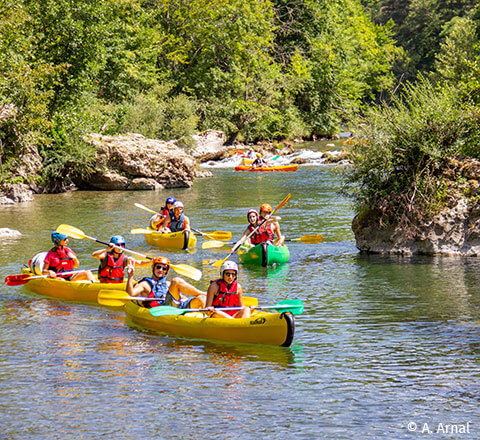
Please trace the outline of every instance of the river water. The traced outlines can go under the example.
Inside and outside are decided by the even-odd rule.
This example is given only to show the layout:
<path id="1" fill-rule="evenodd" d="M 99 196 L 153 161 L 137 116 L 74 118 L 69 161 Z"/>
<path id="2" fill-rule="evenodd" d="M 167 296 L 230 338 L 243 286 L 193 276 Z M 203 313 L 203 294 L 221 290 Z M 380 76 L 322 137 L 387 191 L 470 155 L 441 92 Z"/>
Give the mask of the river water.
<path id="1" fill-rule="evenodd" d="M 29 293 L 25 287 L 0 286 L 0 439 L 239 439 L 418 439 L 429 435 L 435 438 L 480 439 L 479 397 L 480 393 L 480 259 L 368 256 L 358 253 L 351 228 L 353 213 L 349 201 L 338 194 L 341 184 L 340 170 L 326 166 L 306 166 L 293 173 L 236 173 L 230 168 L 214 169 L 214 178 L 196 181 L 192 188 L 157 192 L 77 192 L 69 194 L 36 196 L 34 202 L 0 208 L 0 226 L 20 230 L 22 238 L 0 241 L 0 276 L 19 273 L 22 265 L 37 252 L 50 249 L 50 232 L 61 223 L 70 224 L 105 242 L 116 233 L 125 235 L 129 249 L 166 255 L 175 263 L 186 263 L 202 269 L 205 277 L 194 285 L 204 290 L 217 273 L 207 262 L 224 257 L 229 248 L 202 250 L 199 245 L 194 253 L 157 251 L 146 246 L 143 236 L 129 234 L 130 229 L 145 226 L 150 215 L 134 206 L 135 201 L 157 210 L 168 194 L 182 200 L 194 226 L 203 231 L 228 230 L 238 239 L 246 225 L 246 211 L 268 201 L 274 207 L 290 192 L 293 198 L 279 212 L 283 234 L 292 239 L 311 233 L 323 233 L 323 244 L 290 243 L 291 263 L 274 269 L 240 269 L 240 281 L 247 294 L 258 296 L 260 304 L 274 304 L 285 298 L 299 298 L 305 303 L 305 313 L 296 317 L 296 334 L 291 348 L 228 344 L 176 338 L 126 326 L 123 312 L 42 297 Z M 89 240 L 70 240 L 84 268 L 96 268 L 90 252 L 101 247 Z"/>

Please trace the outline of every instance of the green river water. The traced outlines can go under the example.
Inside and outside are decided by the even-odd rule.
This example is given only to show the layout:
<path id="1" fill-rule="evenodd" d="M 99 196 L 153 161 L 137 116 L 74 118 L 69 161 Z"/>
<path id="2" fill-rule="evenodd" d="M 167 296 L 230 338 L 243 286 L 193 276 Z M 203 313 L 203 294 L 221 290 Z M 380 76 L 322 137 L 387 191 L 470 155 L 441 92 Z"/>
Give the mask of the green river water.
<path id="1" fill-rule="evenodd" d="M 71 224 L 104 242 L 117 233 L 126 236 L 128 248 L 167 256 L 175 263 L 186 263 L 203 270 L 203 279 L 193 284 L 205 290 L 218 271 L 206 263 L 225 256 L 229 248 L 201 250 L 201 241 L 194 253 L 158 251 L 147 246 L 142 235 L 130 235 L 129 230 L 147 225 L 149 214 L 134 207 L 135 202 L 157 209 L 169 194 L 183 201 L 193 226 L 203 231 L 228 230 L 238 238 L 246 226 L 246 211 L 268 201 L 274 207 L 290 192 L 293 198 L 280 211 L 282 231 L 289 239 L 316 232 L 324 235 L 323 244 L 290 243 L 291 263 L 273 269 L 240 267 L 240 281 L 247 294 L 258 296 L 260 304 L 274 304 L 285 298 L 299 298 L 305 303 L 305 313 L 296 316 L 296 334 L 291 348 L 230 344 L 175 338 L 127 326 L 123 312 L 36 296 L 23 287 L 0 286 L 0 439 L 353 439 L 480 439 L 479 397 L 480 393 L 480 259 L 362 256 L 356 248 L 351 226 L 353 215 L 349 201 L 337 194 L 341 184 L 339 173 L 332 167 L 300 167 L 296 173 L 236 173 L 231 169 L 215 169 L 213 178 L 196 181 L 192 188 L 157 192 L 76 192 L 68 194 L 35 196 L 35 202 L 0 207 L 0 226 L 22 231 L 22 238 L 0 240 L 0 276 L 15 275 L 34 253 L 51 248 L 50 233 L 61 223 Z M 101 246 L 89 240 L 70 240 L 83 268 L 96 268 L 91 252 Z"/>

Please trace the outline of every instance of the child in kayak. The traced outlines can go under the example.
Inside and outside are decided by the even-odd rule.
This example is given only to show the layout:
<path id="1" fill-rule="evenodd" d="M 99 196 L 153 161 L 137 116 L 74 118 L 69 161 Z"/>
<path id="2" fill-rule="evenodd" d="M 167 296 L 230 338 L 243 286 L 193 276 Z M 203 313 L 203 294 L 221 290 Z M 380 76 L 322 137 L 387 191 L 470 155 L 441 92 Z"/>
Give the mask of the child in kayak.
<path id="1" fill-rule="evenodd" d="M 49 251 L 45 257 L 42 274 L 49 275 L 50 278 L 56 278 L 58 277 L 69 281 L 88 280 L 93 282 L 96 281 L 92 273 L 88 270 L 78 272 L 66 277 L 62 277 L 60 273 L 70 271 L 79 268 L 79 261 L 75 253 L 67 246 L 68 242 L 68 236 L 57 232 L 53 231 L 51 235 L 51 239 L 55 246 Z"/>
<path id="2" fill-rule="evenodd" d="M 209 308 L 211 318 L 247 318 L 251 316 L 251 308 L 244 306 L 242 297 L 243 293 L 243 289 L 238 282 L 238 267 L 235 262 L 227 260 L 222 265 L 220 269 L 220 278 L 212 281 L 207 291 L 206 308 Z M 221 307 L 241 307 L 241 310 L 230 310 L 222 311 Z"/>
<path id="3" fill-rule="evenodd" d="M 181 308 L 203 308 L 205 305 L 206 293 L 199 290 L 181 278 L 173 278 L 169 284 L 167 281 L 167 275 L 170 268 L 170 261 L 165 257 L 156 257 L 152 263 L 152 276 L 142 278 L 135 286 L 133 277 L 135 269 L 133 264 L 128 263 L 127 270 L 128 277 L 126 291 L 131 296 L 142 296 L 157 299 L 152 301 L 143 301 L 141 305 L 148 308 L 165 305 Z M 187 298 L 182 294 L 194 296 L 192 298 Z"/>
<path id="4" fill-rule="evenodd" d="M 165 206 L 160 209 L 159 213 L 152 216 L 150 220 L 150 227 L 155 230 L 162 232 L 171 232 L 168 230 L 161 230 L 163 221 L 173 213 L 173 207 L 176 200 L 174 197 L 167 197 L 165 202 Z"/>
<path id="5" fill-rule="evenodd" d="M 173 209 L 169 216 L 164 219 L 161 225 L 160 232 L 177 232 L 185 230 L 190 231 L 190 221 L 188 217 L 184 213 L 184 204 L 180 201 L 176 201 L 173 205 Z"/>
<path id="6" fill-rule="evenodd" d="M 278 222 L 281 220 L 281 217 L 268 215 L 265 209 L 271 214 L 272 210 L 270 205 L 262 204 L 264 217 L 261 217 L 259 213 L 256 210 L 252 209 L 248 211 L 247 216 L 249 224 L 242 235 L 239 241 L 243 243 L 246 239 L 265 218 L 267 218 L 267 220 L 250 238 L 246 244 L 250 244 L 254 245 L 264 243 L 272 243 L 279 247 L 284 241 L 284 237 L 280 234 L 280 227 Z M 277 239 L 275 239 L 275 234 L 277 235 Z M 280 242 L 281 244 L 275 244 Z"/>
<path id="7" fill-rule="evenodd" d="M 137 261 L 132 258 L 125 255 L 123 250 L 126 245 L 125 239 L 120 234 L 112 237 L 107 248 L 98 250 L 92 253 L 92 257 L 100 260 L 100 263 L 98 271 L 98 280 L 103 283 L 122 283 L 124 280 L 124 270 L 129 263 L 137 265 L 141 265 L 150 264 L 150 260 Z"/>

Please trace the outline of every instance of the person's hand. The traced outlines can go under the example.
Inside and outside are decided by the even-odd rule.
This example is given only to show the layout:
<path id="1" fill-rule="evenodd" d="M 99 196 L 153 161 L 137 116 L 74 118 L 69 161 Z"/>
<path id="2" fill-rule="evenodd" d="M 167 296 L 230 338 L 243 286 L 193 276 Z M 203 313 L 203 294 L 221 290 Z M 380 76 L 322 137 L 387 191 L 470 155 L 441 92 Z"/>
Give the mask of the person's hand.
<path id="1" fill-rule="evenodd" d="M 56 272 L 55 272 L 51 270 L 49 270 L 49 277 L 52 278 L 56 278 Z"/>
<path id="2" fill-rule="evenodd" d="M 135 264 L 131 261 L 130 260 L 126 267 L 128 278 L 131 278 L 133 275 L 135 271 L 134 265 Z"/>

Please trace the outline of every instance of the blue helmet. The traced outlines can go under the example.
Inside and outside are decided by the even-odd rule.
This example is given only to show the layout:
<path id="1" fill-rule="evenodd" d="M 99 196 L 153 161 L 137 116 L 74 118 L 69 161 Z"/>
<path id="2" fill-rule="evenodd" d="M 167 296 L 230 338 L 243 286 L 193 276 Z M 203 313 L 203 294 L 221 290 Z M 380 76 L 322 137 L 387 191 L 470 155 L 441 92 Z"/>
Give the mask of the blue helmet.
<path id="1" fill-rule="evenodd" d="M 177 200 L 173 197 L 167 197 L 166 202 L 166 204 L 172 203 L 173 205 L 176 201 Z"/>
<path id="2" fill-rule="evenodd" d="M 111 238 L 110 243 L 112 243 L 116 245 L 121 246 L 121 245 L 125 246 L 126 243 L 124 237 L 119 235 L 116 235 Z"/>
<path id="3" fill-rule="evenodd" d="M 61 241 L 67 238 L 68 238 L 68 236 L 55 231 L 53 231 L 51 235 L 52 242 L 57 246 L 61 246 Z"/>

